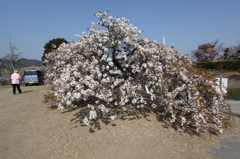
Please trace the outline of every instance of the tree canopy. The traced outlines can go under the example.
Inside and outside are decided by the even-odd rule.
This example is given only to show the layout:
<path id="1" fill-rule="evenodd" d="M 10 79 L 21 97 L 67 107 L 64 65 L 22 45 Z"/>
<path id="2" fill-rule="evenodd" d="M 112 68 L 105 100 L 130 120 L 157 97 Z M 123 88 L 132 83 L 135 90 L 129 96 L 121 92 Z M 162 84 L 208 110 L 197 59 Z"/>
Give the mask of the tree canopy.
<path id="1" fill-rule="evenodd" d="M 108 12 L 98 12 L 93 15 L 100 20 L 96 23 L 92 22 L 92 27 L 88 29 L 88 33 L 83 32 L 81 35 L 76 35 L 80 40 L 67 43 L 63 43 L 55 50 L 47 54 L 45 62 L 47 67 L 47 82 L 53 85 L 53 90 L 46 95 L 45 99 L 45 103 L 56 106 L 60 109 L 80 107 L 82 112 L 82 123 L 86 125 L 91 125 L 95 123 L 99 120 L 113 120 L 128 115 L 132 115 L 143 112 L 154 111 L 157 117 L 170 123 L 178 125 L 186 130 L 193 128 L 197 131 L 212 131 L 212 123 L 219 132 L 223 132 L 223 128 L 228 125 L 227 119 L 231 116 L 223 112 L 223 110 L 231 112 L 229 105 L 224 100 L 224 93 L 214 81 L 213 79 L 204 72 L 194 67 L 191 60 L 179 55 L 172 47 L 168 48 L 156 41 L 141 38 L 140 35 L 143 32 L 131 24 L 129 24 L 129 19 L 110 16 L 107 18 Z"/>
<path id="2" fill-rule="evenodd" d="M 239 60 L 240 58 L 240 45 L 239 43 L 236 45 L 234 45 L 230 47 L 225 49 L 224 52 L 223 59 L 226 60 Z"/>
<path id="3" fill-rule="evenodd" d="M 53 51 L 59 47 L 63 42 L 66 43 L 68 43 L 68 41 L 63 38 L 56 38 L 49 41 L 49 42 L 44 45 L 44 52 L 42 57 L 42 61 L 46 60 L 45 59 L 45 54 L 46 54 Z"/>
<path id="4" fill-rule="evenodd" d="M 197 50 L 193 50 L 192 53 L 192 58 L 196 60 L 198 62 L 211 62 L 215 60 L 220 54 L 223 50 L 223 43 L 218 44 L 219 42 L 219 40 L 215 40 L 215 41 L 200 45 L 199 45 Z"/>

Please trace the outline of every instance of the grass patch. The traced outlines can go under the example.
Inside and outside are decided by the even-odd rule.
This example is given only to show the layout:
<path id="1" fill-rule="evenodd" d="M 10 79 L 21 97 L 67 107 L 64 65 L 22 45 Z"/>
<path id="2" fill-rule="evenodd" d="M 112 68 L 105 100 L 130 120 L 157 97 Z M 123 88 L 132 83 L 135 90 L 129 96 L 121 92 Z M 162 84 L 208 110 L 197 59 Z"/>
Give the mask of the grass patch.
<path id="1" fill-rule="evenodd" d="M 233 112 L 233 116 L 236 117 L 240 118 L 240 114 L 234 114 Z"/>
<path id="2" fill-rule="evenodd" d="M 9 88 L 13 87 L 10 85 L 3 85 L 5 86 L 0 86 L 0 89 Z"/>

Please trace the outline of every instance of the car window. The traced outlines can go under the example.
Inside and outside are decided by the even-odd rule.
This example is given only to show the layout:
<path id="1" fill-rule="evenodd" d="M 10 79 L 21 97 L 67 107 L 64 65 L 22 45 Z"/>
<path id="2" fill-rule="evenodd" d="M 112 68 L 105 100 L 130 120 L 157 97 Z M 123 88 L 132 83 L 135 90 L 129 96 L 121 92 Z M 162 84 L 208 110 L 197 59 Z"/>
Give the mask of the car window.
<path id="1" fill-rule="evenodd" d="M 35 71 L 26 71 L 25 70 L 24 75 L 37 75 L 37 72 Z"/>

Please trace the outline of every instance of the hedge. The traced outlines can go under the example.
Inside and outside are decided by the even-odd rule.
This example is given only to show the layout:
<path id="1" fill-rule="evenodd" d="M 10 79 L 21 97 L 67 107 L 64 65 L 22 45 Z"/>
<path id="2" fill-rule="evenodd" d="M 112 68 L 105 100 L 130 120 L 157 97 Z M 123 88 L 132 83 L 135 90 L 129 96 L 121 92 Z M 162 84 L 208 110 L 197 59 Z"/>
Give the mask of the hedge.
<path id="1" fill-rule="evenodd" d="M 209 62 L 198 62 L 194 63 L 196 64 L 196 67 L 200 67 L 205 69 L 208 70 L 217 70 L 232 71 L 240 71 L 240 60 L 228 60 L 230 61 L 225 61 Z"/>

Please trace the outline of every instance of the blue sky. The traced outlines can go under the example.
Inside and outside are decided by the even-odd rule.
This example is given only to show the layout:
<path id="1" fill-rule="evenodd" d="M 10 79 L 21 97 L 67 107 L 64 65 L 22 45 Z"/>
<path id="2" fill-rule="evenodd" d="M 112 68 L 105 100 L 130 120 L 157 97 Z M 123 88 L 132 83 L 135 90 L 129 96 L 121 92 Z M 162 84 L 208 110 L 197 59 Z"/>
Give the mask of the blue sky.
<path id="1" fill-rule="evenodd" d="M 227 47 L 237 44 L 237 41 L 240 42 L 240 0 L 120 0 L 44 0 L 0 0 L 0 58 L 9 53 L 10 39 L 10 35 L 12 40 L 12 44 L 16 46 L 24 58 L 40 60 L 44 50 L 43 45 L 54 38 L 64 38 L 68 41 L 78 41 L 74 34 L 80 34 L 84 31 L 87 32 L 87 28 L 91 27 L 91 22 L 98 20 L 92 15 L 96 12 L 108 10 L 111 16 L 125 17 L 130 20 L 130 23 L 144 31 L 141 36 L 143 38 L 148 38 L 152 40 L 156 40 L 161 43 L 164 35 L 167 46 L 174 46 L 177 51 L 182 55 L 186 54 L 190 54 L 192 50 L 197 49 L 198 45 L 213 41 L 220 38 L 220 42 L 224 42 L 224 46 Z"/>

